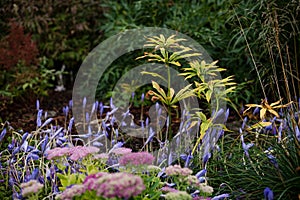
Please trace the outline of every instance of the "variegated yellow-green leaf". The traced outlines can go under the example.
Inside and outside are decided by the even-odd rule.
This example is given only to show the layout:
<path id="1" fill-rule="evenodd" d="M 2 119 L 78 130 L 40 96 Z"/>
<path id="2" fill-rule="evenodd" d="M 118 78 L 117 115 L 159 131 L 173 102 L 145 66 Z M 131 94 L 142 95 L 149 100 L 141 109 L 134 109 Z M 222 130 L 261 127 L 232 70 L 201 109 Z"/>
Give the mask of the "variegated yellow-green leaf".
<path id="1" fill-rule="evenodd" d="M 155 88 L 160 95 L 161 95 L 163 99 L 167 99 L 166 93 L 164 91 L 159 85 L 159 84 L 154 81 L 152 81 L 152 85 L 154 89 Z"/>
<path id="2" fill-rule="evenodd" d="M 210 101 L 212 94 L 212 90 L 208 89 L 210 90 L 207 90 L 205 95 L 207 102 L 211 102 Z"/>
<path id="3" fill-rule="evenodd" d="M 141 74 L 144 75 L 145 74 L 150 75 L 156 77 L 158 77 L 164 81 L 167 82 L 167 81 L 164 77 L 157 73 L 153 72 L 142 71 Z"/>
<path id="4" fill-rule="evenodd" d="M 192 84 L 190 84 L 186 86 L 177 93 L 174 98 L 172 102 L 170 103 L 174 104 L 179 101 L 181 101 L 181 100 L 191 96 L 194 96 L 194 91 L 190 90 L 189 88 L 190 88 Z"/>
<path id="5" fill-rule="evenodd" d="M 247 129 L 247 130 L 251 130 L 254 129 L 268 126 L 272 124 L 271 122 L 259 122 L 255 124 L 248 128 Z"/>

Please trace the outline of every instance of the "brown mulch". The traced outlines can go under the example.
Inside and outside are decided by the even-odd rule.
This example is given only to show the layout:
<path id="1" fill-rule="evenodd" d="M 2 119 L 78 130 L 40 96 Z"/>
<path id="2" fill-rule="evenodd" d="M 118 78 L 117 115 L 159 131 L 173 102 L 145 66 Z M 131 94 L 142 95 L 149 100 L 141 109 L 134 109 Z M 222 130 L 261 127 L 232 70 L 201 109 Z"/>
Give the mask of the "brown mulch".
<path id="1" fill-rule="evenodd" d="M 0 118 L 2 122 L 8 121 L 13 128 L 17 130 L 22 128 L 26 133 L 26 131 L 30 132 L 36 129 L 36 119 L 37 113 L 36 104 L 36 100 L 39 99 L 40 103 L 40 109 L 43 109 L 43 111 L 47 111 L 49 114 L 53 115 L 54 119 L 59 120 L 63 115 L 62 108 L 67 105 L 72 96 L 72 91 L 56 92 L 52 90 L 48 92 L 48 96 L 45 96 L 38 98 L 33 95 L 28 95 L 28 97 L 24 97 L 21 99 L 17 99 L 12 104 L 8 98 L 0 97 L 1 104 L 0 111 Z"/>

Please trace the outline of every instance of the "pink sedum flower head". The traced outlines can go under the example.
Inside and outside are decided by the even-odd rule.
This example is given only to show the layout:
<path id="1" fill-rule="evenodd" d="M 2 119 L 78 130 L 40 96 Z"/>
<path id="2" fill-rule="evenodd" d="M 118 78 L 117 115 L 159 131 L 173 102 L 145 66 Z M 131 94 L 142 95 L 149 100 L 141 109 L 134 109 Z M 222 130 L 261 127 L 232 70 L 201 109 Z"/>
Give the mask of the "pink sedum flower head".
<path id="1" fill-rule="evenodd" d="M 203 183 L 199 184 L 200 191 L 201 191 L 210 195 L 213 193 L 213 188 L 211 186 L 204 184 L 206 183 Z"/>
<path id="2" fill-rule="evenodd" d="M 69 149 L 70 148 L 66 147 L 61 148 L 57 147 L 53 149 L 47 151 L 47 159 L 51 160 L 57 158 L 61 157 L 66 156 L 69 154 Z"/>
<path id="3" fill-rule="evenodd" d="M 187 192 L 183 191 L 179 191 L 177 192 L 171 192 L 166 194 L 165 197 L 166 200 L 192 200 L 191 194 L 190 196 Z"/>
<path id="4" fill-rule="evenodd" d="M 99 153 L 101 154 L 96 154 L 94 155 L 94 159 L 108 160 L 107 159 L 109 158 L 109 154 L 105 153 Z"/>
<path id="5" fill-rule="evenodd" d="M 128 199 L 131 197 L 136 196 L 142 193 L 143 190 L 145 190 L 145 186 L 141 177 L 132 174 L 126 173 L 116 173 L 112 174 L 106 174 L 102 176 L 96 180 L 97 188 L 95 188 L 97 196 L 99 196 L 107 198 L 121 198 Z"/>
<path id="6" fill-rule="evenodd" d="M 90 154 L 97 153 L 99 150 L 99 148 L 91 146 L 77 146 L 73 147 L 68 147 L 58 148 L 58 147 L 47 151 L 47 159 L 51 160 L 57 158 L 64 156 L 70 156 L 70 159 L 74 161 L 76 161 Z"/>
<path id="7" fill-rule="evenodd" d="M 121 155 L 130 154 L 132 151 L 132 149 L 123 147 L 119 147 L 121 148 L 117 148 L 113 150 L 112 149 L 112 153 L 116 154 L 117 155 Z"/>
<path id="8" fill-rule="evenodd" d="M 22 192 L 22 196 L 25 197 L 29 196 L 33 194 L 36 194 L 39 190 L 43 188 L 43 184 L 40 183 L 36 180 L 30 180 L 29 182 L 23 183 L 21 185 Z"/>
<path id="9" fill-rule="evenodd" d="M 165 171 L 166 175 L 170 176 L 174 175 L 177 176 L 181 175 L 182 176 L 188 176 L 192 174 L 192 170 L 191 170 L 188 168 L 181 168 L 181 166 L 179 165 L 173 165 L 175 166 L 171 166 L 167 167 Z"/>
<path id="10" fill-rule="evenodd" d="M 134 153 L 126 154 L 121 157 L 119 161 L 119 164 L 124 166 L 127 165 L 132 165 L 136 166 L 143 165 L 151 165 L 155 159 L 153 155 L 147 152 L 136 152 Z"/>
<path id="11" fill-rule="evenodd" d="M 100 186 L 99 185 L 97 182 L 98 179 L 103 176 L 108 175 L 109 175 L 109 173 L 103 172 L 97 172 L 99 173 L 89 175 L 86 177 L 83 183 L 85 186 L 87 190 L 98 190 L 96 189 Z"/>
<path id="12" fill-rule="evenodd" d="M 99 148 L 91 146 L 76 146 L 71 148 L 70 149 L 70 155 L 71 153 L 70 159 L 76 161 L 80 159 L 85 157 L 90 154 L 97 153 L 99 150 Z"/>
<path id="13" fill-rule="evenodd" d="M 166 186 L 165 186 L 161 188 L 162 192 L 166 193 L 171 192 L 178 192 L 179 190 Z"/>
<path id="14" fill-rule="evenodd" d="M 86 192 L 86 189 L 84 185 L 83 185 L 77 184 L 79 185 L 74 185 L 69 188 L 68 188 L 56 197 L 56 199 L 67 200 L 72 200 L 73 198 L 73 197 L 82 195 L 83 194 Z"/>

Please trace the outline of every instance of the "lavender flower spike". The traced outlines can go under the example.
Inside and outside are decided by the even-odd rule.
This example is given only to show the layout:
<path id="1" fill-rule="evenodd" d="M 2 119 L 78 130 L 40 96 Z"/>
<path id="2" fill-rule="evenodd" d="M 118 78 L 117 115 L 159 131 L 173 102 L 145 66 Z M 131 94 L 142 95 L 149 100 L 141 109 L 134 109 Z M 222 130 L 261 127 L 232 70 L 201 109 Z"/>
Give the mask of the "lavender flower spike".
<path id="1" fill-rule="evenodd" d="M 274 199 L 274 195 L 272 190 L 268 187 L 267 186 L 264 190 L 264 196 L 265 200 L 273 200 Z"/>
<path id="2" fill-rule="evenodd" d="M 242 134 L 241 136 L 242 146 L 245 154 L 249 159 L 249 154 L 248 150 L 255 144 L 252 143 L 248 144 L 244 143 L 244 139 Z"/>
<path id="3" fill-rule="evenodd" d="M 83 108 L 87 107 L 86 106 L 87 101 L 86 97 L 84 97 L 83 102 Z"/>
<path id="4" fill-rule="evenodd" d="M 211 199 L 212 200 L 221 200 L 229 197 L 231 195 L 227 194 L 223 194 L 216 196 Z"/>
<path id="5" fill-rule="evenodd" d="M 36 123 L 37 123 L 37 127 L 40 127 L 41 125 L 41 119 L 43 110 L 39 109 L 41 110 L 38 110 L 37 118 Z"/>
<path id="6" fill-rule="evenodd" d="M 300 142 L 300 132 L 298 127 L 296 124 L 295 131 L 296 137 L 299 142 Z"/>
<path id="7" fill-rule="evenodd" d="M 4 128 L 1 133 L 0 136 L 0 143 L 2 141 L 6 134 L 7 133 L 6 128 Z"/>
<path id="8" fill-rule="evenodd" d="M 36 109 L 39 110 L 40 108 L 40 103 L 38 99 L 36 102 Z"/>

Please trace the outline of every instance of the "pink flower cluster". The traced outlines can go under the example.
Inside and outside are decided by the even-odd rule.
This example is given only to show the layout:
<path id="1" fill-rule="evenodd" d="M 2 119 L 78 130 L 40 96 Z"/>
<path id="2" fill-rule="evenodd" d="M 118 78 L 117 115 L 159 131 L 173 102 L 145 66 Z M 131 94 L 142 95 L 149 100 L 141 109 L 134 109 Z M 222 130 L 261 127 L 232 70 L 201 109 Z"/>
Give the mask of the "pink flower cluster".
<path id="1" fill-rule="evenodd" d="M 66 147 L 60 148 L 58 147 L 47 151 L 47 159 L 51 160 L 56 158 L 59 157 L 66 156 L 70 156 L 70 159 L 76 161 L 79 159 L 84 157 L 90 154 L 97 153 L 99 150 L 99 148 L 91 146 L 76 146 L 72 147 Z"/>
<path id="2" fill-rule="evenodd" d="M 171 192 L 178 192 L 179 190 L 166 186 L 165 186 L 161 188 L 162 192 L 166 192 L 164 193 Z"/>
<path id="3" fill-rule="evenodd" d="M 192 174 L 192 170 L 191 170 L 188 168 L 181 168 L 181 166 L 179 165 L 173 165 L 175 166 L 171 166 L 167 167 L 165 171 L 166 175 L 170 176 L 175 175 L 188 176 Z"/>
<path id="4" fill-rule="evenodd" d="M 209 197 L 197 196 L 192 199 L 194 200 L 210 200 L 213 198 Z"/>
<path id="5" fill-rule="evenodd" d="M 128 199 L 133 196 L 136 196 L 142 193 L 142 191 L 146 189 L 145 188 L 142 178 L 138 176 L 132 174 L 126 173 L 113 173 L 115 174 L 110 174 L 103 176 L 96 180 L 98 186 L 96 189 L 97 196 L 102 196 L 106 198 L 113 198 L 115 197 Z"/>
<path id="6" fill-rule="evenodd" d="M 121 148 L 117 148 L 113 150 L 112 149 L 112 153 L 116 154 L 117 155 L 123 155 L 128 154 L 132 152 L 132 149 L 123 147 L 119 147 Z"/>
<path id="7" fill-rule="evenodd" d="M 68 188 L 62 193 L 57 196 L 58 199 L 65 200 L 72 200 L 73 198 L 73 197 L 82 195 L 83 194 L 86 192 L 86 189 L 84 185 L 77 184 L 79 185 L 74 185 L 69 188 Z"/>
<path id="8" fill-rule="evenodd" d="M 106 175 L 106 176 L 110 174 L 106 172 L 97 172 L 99 173 L 89 175 L 86 177 L 83 183 L 83 184 L 87 190 L 97 190 L 98 186 L 99 186 L 97 182 L 97 178 L 98 179 L 101 177 Z"/>
<path id="9" fill-rule="evenodd" d="M 100 173 L 93 174 L 86 177 L 82 185 L 73 185 L 72 187 L 68 188 L 61 194 L 60 194 L 58 198 L 66 200 L 71 200 L 75 196 L 79 196 L 83 194 L 87 191 L 95 191 L 97 196 L 107 198 L 115 198 L 128 199 L 131 197 L 141 194 L 144 189 L 145 191 L 145 186 L 141 177 L 131 174 L 122 172 L 120 173 L 115 173 L 111 174 L 106 172 L 98 172 Z"/>
<path id="10" fill-rule="evenodd" d="M 155 159 L 153 155 L 147 152 L 133 152 L 135 153 L 126 154 L 121 157 L 119 161 L 119 164 L 124 166 L 127 165 L 132 165 L 136 166 L 141 165 L 151 165 Z"/>
<path id="11" fill-rule="evenodd" d="M 36 194 L 39 190 L 43 188 L 43 184 L 40 183 L 36 180 L 31 180 L 29 181 L 21 184 L 22 194 L 23 197 L 29 196 L 33 194 Z"/>

